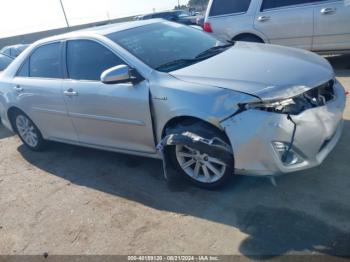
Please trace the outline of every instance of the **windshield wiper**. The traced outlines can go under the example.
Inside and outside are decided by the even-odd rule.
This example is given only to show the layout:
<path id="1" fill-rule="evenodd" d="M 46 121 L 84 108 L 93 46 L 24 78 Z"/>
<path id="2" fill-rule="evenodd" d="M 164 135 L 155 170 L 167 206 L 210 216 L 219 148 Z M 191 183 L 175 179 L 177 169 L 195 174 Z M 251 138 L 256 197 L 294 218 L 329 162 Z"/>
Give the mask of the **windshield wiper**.
<path id="1" fill-rule="evenodd" d="M 212 47 L 202 52 L 196 56 L 196 58 L 200 58 L 208 56 L 211 56 L 223 51 L 223 49 L 226 49 L 233 46 L 236 43 L 234 42 L 229 42 L 229 44 L 221 45 Z"/>
<path id="2" fill-rule="evenodd" d="M 224 49 L 226 49 L 234 45 L 234 42 L 229 42 L 229 44 L 217 46 L 212 47 L 202 52 L 194 58 L 190 59 L 179 59 L 168 62 L 161 65 L 155 68 L 156 70 L 160 70 L 161 71 L 167 68 L 170 68 L 176 66 L 187 66 L 203 60 L 220 52 Z"/>
<path id="3" fill-rule="evenodd" d="M 179 59 L 168 62 L 159 66 L 154 69 L 159 70 L 166 68 L 175 66 L 180 65 L 188 65 L 196 62 L 200 60 L 200 59 L 195 58 L 193 59 Z"/>

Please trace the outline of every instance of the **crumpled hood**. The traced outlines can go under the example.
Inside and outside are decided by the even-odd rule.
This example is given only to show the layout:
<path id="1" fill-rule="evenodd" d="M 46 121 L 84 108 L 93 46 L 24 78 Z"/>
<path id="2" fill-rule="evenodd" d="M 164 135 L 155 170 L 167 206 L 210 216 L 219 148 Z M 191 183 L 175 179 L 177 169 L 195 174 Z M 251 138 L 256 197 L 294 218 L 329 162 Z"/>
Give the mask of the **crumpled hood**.
<path id="1" fill-rule="evenodd" d="M 265 100 L 286 98 L 298 95 L 310 89 L 325 83 L 334 77 L 334 72 L 330 64 L 323 58 L 318 55 L 308 51 L 285 47 L 272 45 L 241 42 L 237 42 L 234 46 L 222 53 L 211 58 L 190 66 L 171 72 L 171 75 L 181 80 L 199 84 L 216 86 L 250 94 Z"/>

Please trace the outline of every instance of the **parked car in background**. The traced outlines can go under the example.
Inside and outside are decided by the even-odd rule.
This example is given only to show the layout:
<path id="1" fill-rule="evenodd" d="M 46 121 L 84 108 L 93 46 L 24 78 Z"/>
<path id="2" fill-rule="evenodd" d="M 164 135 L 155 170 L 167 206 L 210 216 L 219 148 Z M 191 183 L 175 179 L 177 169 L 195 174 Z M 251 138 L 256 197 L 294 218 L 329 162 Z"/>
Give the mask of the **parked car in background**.
<path id="1" fill-rule="evenodd" d="M 199 16 L 198 18 L 197 16 L 196 25 L 197 25 L 202 27 L 203 29 L 204 25 L 205 17 L 203 16 Z"/>
<path id="2" fill-rule="evenodd" d="M 210 0 L 205 17 L 204 30 L 214 34 L 222 40 L 231 40 L 268 43 L 296 47 L 319 52 L 326 51 L 343 51 L 350 50 L 350 7 L 349 0 L 290 0 L 286 1 L 272 0 L 241 0 L 237 1 L 225 0 Z"/>
<path id="3" fill-rule="evenodd" d="M 182 174 L 196 184 L 205 187 L 214 187 L 224 183 L 235 173 L 263 177 L 298 171 L 319 165 L 336 145 L 342 132 L 345 103 L 345 90 L 334 77 L 334 72 L 327 60 L 311 52 L 286 47 L 242 42 L 224 43 L 202 31 L 183 25 L 158 19 L 98 27 L 45 39 L 33 44 L 4 71 L 0 78 L 0 117 L 4 125 L 17 133 L 25 145 L 34 151 L 42 149 L 46 140 L 51 140 L 84 146 L 163 159 L 167 168 L 175 169 L 175 174 Z"/>
<path id="4" fill-rule="evenodd" d="M 13 58 L 8 56 L 9 55 L 3 54 L 0 53 L 0 72 L 6 69 L 9 64 L 13 61 Z"/>
<path id="5" fill-rule="evenodd" d="M 18 45 L 14 45 L 3 47 L 0 51 L 0 53 L 4 54 L 10 57 L 15 58 L 26 49 L 29 45 L 27 44 L 16 44 Z"/>
<path id="6" fill-rule="evenodd" d="M 156 18 L 160 18 L 171 21 L 187 25 L 196 25 L 197 17 L 197 16 L 191 14 L 183 10 L 170 10 L 172 11 L 157 12 L 149 14 L 142 15 L 135 17 L 135 20 L 144 20 Z"/>

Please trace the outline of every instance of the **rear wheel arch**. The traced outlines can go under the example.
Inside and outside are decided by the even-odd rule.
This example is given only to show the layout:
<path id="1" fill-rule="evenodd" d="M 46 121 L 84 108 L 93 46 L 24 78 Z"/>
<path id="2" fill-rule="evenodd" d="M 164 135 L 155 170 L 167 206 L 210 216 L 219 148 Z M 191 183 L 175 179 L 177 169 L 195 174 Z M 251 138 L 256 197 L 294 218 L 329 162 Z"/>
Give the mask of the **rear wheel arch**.
<path id="1" fill-rule="evenodd" d="M 240 33 L 232 38 L 233 41 L 244 41 L 251 40 L 248 42 L 255 42 L 262 43 L 266 43 L 266 41 L 264 41 L 264 39 L 256 34 L 252 33 Z M 255 40 L 257 41 L 252 41 Z"/>
<path id="2" fill-rule="evenodd" d="M 18 134 L 19 137 L 25 145 L 29 148 L 34 151 L 40 151 L 44 149 L 46 145 L 46 141 L 43 137 L 40 130 L 28 115 L 22 110 L 14 106 L 9 108 L 7 113 L 9 121 L 14 132 Z M 18 120 L 23 123 L 21 125 L 23 130 L 18 130 Z M 20 116 L 23 120 L 19 120 Z M 27 122 L 23 121 L 25 118 Z"/>
<path id="3" fill-rule="evenodd" d="M 22 110 L 17 107 L 13 106 L 9 108 L 7 112 L 7 115 L 13 131 L 16 132 L 17 132 L 17 130 L 15 122 L 15 118 L 16 114 L 21 113 L 25 113 Z"/>

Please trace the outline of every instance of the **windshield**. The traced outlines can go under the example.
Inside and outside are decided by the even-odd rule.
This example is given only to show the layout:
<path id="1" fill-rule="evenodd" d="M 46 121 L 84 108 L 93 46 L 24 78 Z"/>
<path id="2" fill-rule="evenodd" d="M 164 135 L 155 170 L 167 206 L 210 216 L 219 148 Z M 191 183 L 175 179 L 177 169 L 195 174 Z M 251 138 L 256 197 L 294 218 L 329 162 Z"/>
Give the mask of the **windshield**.
<path id="1" fill-rule="evenodd" d="M 148 65 L 154 69 L 165 72 L 176 70 L 206 59 L 219 53 L 225 51 L 217 46 L 227 47 L 223 43 L 208 34 L 193 28 L 175 23 L 169 22 L 160 22 L 110 34 L 106 36 L 121 46 Z M 207 54 L 206 53 L 207 50 L 212 50 Z M 215 52 L 211 49 L 214 47 Z"/>

